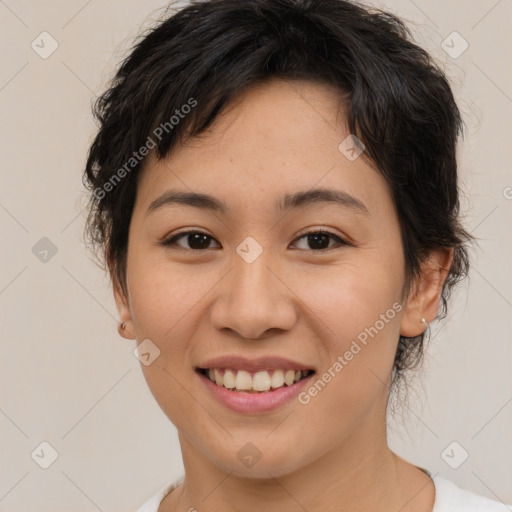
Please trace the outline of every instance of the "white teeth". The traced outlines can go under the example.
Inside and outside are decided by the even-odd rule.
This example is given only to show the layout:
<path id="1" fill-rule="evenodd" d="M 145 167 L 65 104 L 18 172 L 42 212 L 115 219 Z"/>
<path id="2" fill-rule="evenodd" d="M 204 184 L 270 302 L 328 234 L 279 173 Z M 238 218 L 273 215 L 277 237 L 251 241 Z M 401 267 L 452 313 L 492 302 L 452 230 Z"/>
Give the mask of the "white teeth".
<path id="1" fill-rule="evenodd" d="M 217 385 L 222 386 L 223 386 L 223 383 L 224 379 L 222 374 L 218 369 L 214 369 L 215 381 Z M 212 381 L 211 377 L 210 378 Z"/>
<path id="2" fill-rule="evenodd" d="M 225 370 L 223 378 L 224 376 L 223 386 L 229 389 L 231 389 L 235 388 L 236 384 L 235 383 L 235 374 L 230 370 Z"/>
<path id="3" fill-rule="evenodd" d="M 284 377 L 286 385 L 290 386 L 291 385 L 294 383 L 295 377 L 295 372 L 292 370 L 287 370 Z"/>
<path id="4" fill-rule="evenodd" d="M 243 370 L 239 370 L 236 375 L 235 384 L 236 389 L 239 390 L 250 390 L 252 387 L 252 381 L 251 374 L 248 372 Z"/>
<path id="5" fill-rule="evenodd" d="M 275 370 L 272 376 L 271 383 L 271 387 L 275 389 L 276 388 L 282 387 L 284 384 L 284 374 L 283 370 Z"/>
<path id="6" fill-rule="evenodd" d="M 266 371 L 260 371 L 254 374 L 252 381 L 252 389 L 259 391 L 268 391 L 271 386 L 271 379 L 269 373 Z"/>
<path id="7" fill-rule="evenodd" d="M 285 386 L 290 386 L 297 382 L 302 378 L 308 375 L 308 371 L 280 370 L 273 370 L 272 375 L 267 371 L 258 371 L 252 376 L 248 371 L 227 369 L 225 370 L 215 368 L 213 369 L 207 369 L 205 373 L 211 381 L 222 387 L 229 389 L 240 391 L 244 391 L 265 392 L 271 389 L 275 389 Z"/>

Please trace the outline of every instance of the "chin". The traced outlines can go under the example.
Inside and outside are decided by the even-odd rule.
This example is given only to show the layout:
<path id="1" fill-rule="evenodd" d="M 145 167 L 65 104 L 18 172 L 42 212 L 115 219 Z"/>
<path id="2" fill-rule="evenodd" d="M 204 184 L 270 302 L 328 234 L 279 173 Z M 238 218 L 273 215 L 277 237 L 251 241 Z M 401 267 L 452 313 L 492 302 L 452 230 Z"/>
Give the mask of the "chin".
<path id="1" fill-rule="evenodd" d="M 301 463 L 297 456 L 297 443 L 280 443 L 280 448 L 278 451 L 275 445 L 275 439 L 273 443 L 265 442 L 262 438 L 261 442 L 257 441 L 253 442 L 245 440 L 242 442 L 234 442 L 233 450 L 212 454 L 211 462 L 226 472 L 242 478 L 267 479 L 273 477 L 280 477 L 294 472 L 307 464 L 307 460 Z"/>

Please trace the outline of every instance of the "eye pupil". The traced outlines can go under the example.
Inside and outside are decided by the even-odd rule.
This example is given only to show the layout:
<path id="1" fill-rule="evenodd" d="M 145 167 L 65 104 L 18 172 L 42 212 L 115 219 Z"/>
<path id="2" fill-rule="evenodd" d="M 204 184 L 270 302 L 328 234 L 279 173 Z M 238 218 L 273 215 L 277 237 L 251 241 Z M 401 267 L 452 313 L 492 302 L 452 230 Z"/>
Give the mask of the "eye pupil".
<path id="1" fill-rule="evenodd" d="M 193 249 L 199 249 L 208 248 L 209 242 L 209 236 L 201 233 L 194 233 L 188 235 L 188 240 L 189 246 Z"/>
<path id="2" fill-rule="evenodd" d="M 330 235 L 323 233 L 316 233 L 308 235 L 308 242 L 313 249 L 324 249 L 328 247 L 329 243 Z"/>

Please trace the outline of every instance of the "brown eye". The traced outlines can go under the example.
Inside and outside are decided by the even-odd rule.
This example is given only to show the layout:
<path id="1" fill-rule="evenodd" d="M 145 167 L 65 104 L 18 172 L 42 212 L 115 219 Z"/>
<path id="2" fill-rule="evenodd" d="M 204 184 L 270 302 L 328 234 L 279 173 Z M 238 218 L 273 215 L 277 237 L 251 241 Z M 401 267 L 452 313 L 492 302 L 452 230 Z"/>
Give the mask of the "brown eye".
<path id="1" fill-rule="evenodd" d="M 329 245 L 330 241 L 335 240 L 338 245 L 349 245 L 337 235 L 326 231 L 312 231 L 305 234 L 298 238 L 297 240 L 306 239 L 306 245 L 309 245 L 309 247 L 305 247 L 306 250 L 321 251 L 334 247 Z"/>
<path id="2" fill-rule="evenodd" d="M 175 235 L 161 243 L 162 246 L 169 247 L 174 246 L 186 250 L 192 250 L 196 251 L 214 248 L 209 244 L 216 239 L 205 233 L 198 231 L 187 231 Z M 350 245 L 337 235 L 326 231 L 311 231 L 298 238 L 296 242 L 304 239 L 306 242 L 306 247 L 302 247 L 302 249 L 318 252 L 342 245 Z M 179 242 L 185 239 L 185 245 Z"/>
<path id="3" fill-rule="evenodd" d="M 194 231 L 190 231 L 188 232 L 183 232 L 176 235 L 167 240 L 163 241 L 162 245 L 167 247 L 170 246 L 177 246 L 184 249 L 193 250 L 202 250 L 211 248 L 210 243 L 214 238 L 202 232 Z M 177 243 L 183 239 L 184 239 L 188 245 L 188 247 Z"/>

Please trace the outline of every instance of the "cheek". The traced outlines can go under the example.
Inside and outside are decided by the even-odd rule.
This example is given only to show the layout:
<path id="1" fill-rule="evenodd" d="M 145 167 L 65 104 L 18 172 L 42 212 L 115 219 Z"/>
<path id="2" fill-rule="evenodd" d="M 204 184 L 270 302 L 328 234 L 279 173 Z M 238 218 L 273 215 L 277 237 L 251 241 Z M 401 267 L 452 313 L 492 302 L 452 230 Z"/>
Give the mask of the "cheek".
<path id="1" fill-rule="evenodd" d="M 194 313 L 194 308 L 200 308 L 201 299 L 206 297 L 213 284 L 214 276 L 192 267 L 172 265 L 168 261 L 160 260 L 133 261 L 129 276 L 132 317 L 136 325 L 138 336 L 158 339 L 165 343 L 190 322 L 190 318 Z"/>
<path id="2" fill-rule="evenodd" d="M 308 311 L 313 311 L 318 329 L 319 350 L 324 352 L 326 362 L 324 372 L 328 372 L 322 381 L 327 383 L 324 390 L 320 382 L 321 392 L 330 404 L 342 404 L 349 409 L 360 406 L 380 392 L 391 375 L 399 335 L 402 306 L 399 301 L 402 282 L 401 258 L 392 259 L 373 257 L 359 258 L 357 262 L 324 269 L 325 275 L 319 275 L 318 271 L 308 279 L 307 273 L 301 276 L 302 286 L 297 280 L 298 294 L 303 299 Z M 332 401 L 327 397 L 332 394 Z"/>
<path id="3" fill-rule="evenodd" d="M 189 364 L 192 347 L 190 342 L 201 321 L 201 299 L 205 297 L 213 285 L 212 278 L 208 281 L 192 269 L 178 268 L 167 261 L 142 261 L 136 262 L 133 258 L 130 277 L 131 311 L 138 343 L 148 338 L 159 348 L 159 356 L 148 366 L 141 364 L 141 368 L 149 389 L 162 410 L 174 425 L 181 428 L 192 428 L 187 423 L 190 415 L 184 415 L 182 411 L 194 409 L 190 394 L 184 391 L 184 383 L 190 382 L 193 371 Z M 196 412 L 193 417 L 202 416 Z"/>
<path id="4" fill-rule="evenodd" d="M 393 302 L 393 293 L 377 292 L 378 285 L 374 281 L 368 282 L 354 277 L 350 279 L 334 280 L 318 288 L 323 292 L 313 309 L 318 312 L 329 329 L 324 329 L 320 337 L 319 347 L 324 353 L 321 370 L 301 395 L 299 412 L 304 420 L 311 423 L 311 427 L 302 432 L 301 442 L 309 446 L 323 445 L 327 452 L 332 446 L 332 440 L 354 433 L 374 411 L 377 404 L 385 404 L 391 375 L 399 332 L 399 313 L 401 306 L 398 302 Z M 320 432 L 323 439 L 319 440 L 313 432 Z M 379 425 L 376 419 L 375 428 Z"/>
<path id="5" fill-rule="evenodd" d="M 368 254 L 338 264 L 304 271 L 293 282 L 293 289 L 306 307 L 303 313 L 309 315 L 313 312 L 318 324 L 325 327 L 328 340 L 342 348 L 347 340 L 353 339 L 366 328 L 372 326 L 391 309 L 386 317 L 386 328 L 382 330 L 381 321 L 378 326 L 379 330 L 388 331 L 391 324 L 395 329 L 398 322 L 397 307 L 392 308 L 393 304 L 399 301 L 403 278 L 399 260 L 393 263 L 391 258 L 381 259 L 379 254 Z"/>

